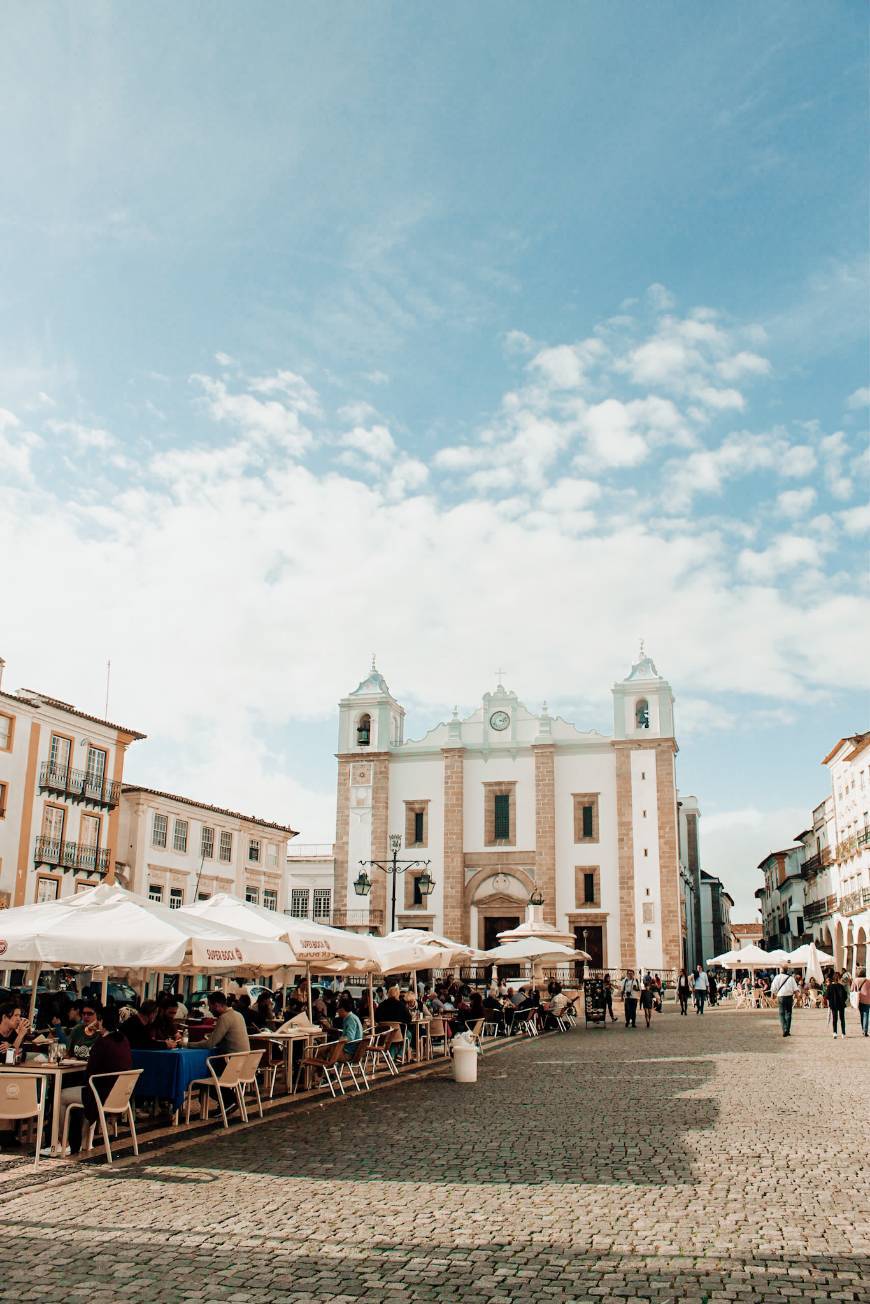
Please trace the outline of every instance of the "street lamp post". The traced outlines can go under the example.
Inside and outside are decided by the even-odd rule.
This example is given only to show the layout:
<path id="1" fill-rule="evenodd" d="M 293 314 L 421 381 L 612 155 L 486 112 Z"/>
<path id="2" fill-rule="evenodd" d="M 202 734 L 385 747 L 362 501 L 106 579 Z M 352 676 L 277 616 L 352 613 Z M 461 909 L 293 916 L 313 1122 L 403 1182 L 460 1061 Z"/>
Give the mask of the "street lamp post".
<path id="1" fill-rule="evenodd" d="M 422 867 L 423 871 L 418 880 L 418 887 L 422 896 L 427 897 L 434 889 L 435 883 L 428 871 L 430 860 L 414 859 L 398 860 L 398 854 L 402 844 L 401 834 L 392 834 L 389 838 L 391 859 L 386 861 L 373 860 L 360 860 L 361 871 L 354 883 L 354 890 L 357 896 L 368 896 L 371 890 L 372 882 L 365 870 L 369 867 L 376 867 L 392 878 L 391 904 L 391 932 L 395 930 L 397 881 L 398 876 L 416 867 Z"/>

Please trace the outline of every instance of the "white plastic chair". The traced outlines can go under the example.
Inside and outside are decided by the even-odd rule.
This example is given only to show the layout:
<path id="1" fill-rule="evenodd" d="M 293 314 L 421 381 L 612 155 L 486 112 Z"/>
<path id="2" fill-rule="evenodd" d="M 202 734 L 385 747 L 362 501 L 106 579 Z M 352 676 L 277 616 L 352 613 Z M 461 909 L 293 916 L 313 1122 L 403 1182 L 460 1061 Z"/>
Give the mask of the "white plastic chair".
<path id="1" fill-rule="evenodd" d="M 83 1149 L 91 1150 L 98 1121 L 105 1146 L 107 1166 L 112 1166 L 113 1160 L 107 1122 L 109 1118 L 113 1119 L 116 1137 L 118 1120 L 125 1115 L 129 1127 L 135 1156 L 139 1154 L 132 1095 L 142 1070 L 138 1069 L 112 1073 L 97 1074 L 91 1077 L 88 1083 L 96 1101 L 98 1120 L 89 1125 L 87 1136 Z M 73 1103 L 67 1107 L 64 1122 L 61 1153 L 66 1154 L 71 1115 L 73 1110 L 83 1110 L 83 1104 Z M 101 1099 L 97 1086 L 101 1082 L 111 1083 L 105 1099 Z"/>
<path id="2" fill-rule="evenodd" d="M 37 1123 L 34 1165 L 38 1166 L 44 1119 L 46 1084 L 45 1078 L 40 1075 L 22 1074 L 0 1076 L 0 1120 L 17 1121 L 35 1118 Z"/>
<path id="3" fill-rule="evenodd" d="M 229 1128 L 223 1094 L 223 1089 L 229 1089 L 234 1091 L 242 1119 L 246 1121 L 247 1117 L 241 1084 L 242 1076 L 247 1074 L 250 1051 L 208 1057 L 207 1062 L 210 1077 L 195 1079 L 189 1083 L 185 1098 L 185 1123 L 189 1123 L 194 1089 L 199 1088 L 201 1115 L 204 1120 L 208 1118 L 209 1088 L 215 1088 L 224 1127 Z M 220 1060 L 222 1063 L 219 1069 L 215 1066 Z"/>
<path id="4" fill-rule="evenodd" d="M 260 1062 L 265 1051 L 261 1050 L 247 1052 L 247 1064 L 241 1066 L 239 1072 L 240 1106 L 244 1123 L 248 1121 L 247 1103 L 245 1098 L 248 1087 L 253 1087 L 260 1117 L 263 1118 L 262 1100 L 258 1080 L 258 1074 L 260 1070 Z"/>

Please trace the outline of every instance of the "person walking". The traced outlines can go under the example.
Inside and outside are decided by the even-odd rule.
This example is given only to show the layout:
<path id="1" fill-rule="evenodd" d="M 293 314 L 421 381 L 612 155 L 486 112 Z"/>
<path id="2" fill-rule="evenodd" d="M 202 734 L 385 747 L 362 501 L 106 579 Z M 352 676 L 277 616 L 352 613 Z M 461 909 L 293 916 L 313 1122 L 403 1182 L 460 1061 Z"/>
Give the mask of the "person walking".
<path id="1" fill-rule="evenodd" d="M 833 1036 L 835 1040 L 838 1035 L 837 1029 L 839 1020 L 843 1038 L 846 1036 L 845 1023 L 845 1010 L 848 998 L 848 994 L 845 986 L 841 981 L 840 974 L 835 972 L 831 983 L 829 983 L 825 993 L 833 1024 Z"/>
<path id="2" fill-rule="evenodd" d="M 771 987 L 771 994 L 777 999 L 779 1015 L 783 1037 L 789 1037 L 791 1033 L 792 1014 L 794 998 L 799 989 L 794 977 L 789 971 L 787 966 L 782 966 L 780 971 L 773 980 Z"/>
<path id="3" fill-rule="evenodd" d="M 699 1016 L 704 1014 L 704 1005 L 708 992 L 708 980 L 701 964 L 698 964 L 696 972 L 693 979 L 693 988 L 696 1012 Z"/>
<path id="4" fill-rule="evenodd" d="M 712 972 L 708 972 L 708 989 L 710 1006 L 713 1007 L 717 1004 L 718 998 L 718 987 L 714 976 Z"/>
<path id="5" fill-rule="evenodd" d="M 862 1034 L 867 1038 L 870 1033 L 870 978 L 864 970 L 856 975 L 852 985 L 852 990 L 858 994 L 858 1009 Z"/>
<path id="6" fill-rule="evenodd" d="M 640 984 L 632 969 L 629 969 L 627 975 L 622 984 L 622 994 L 624 1006 L 625 1022 L 626 1028 L 636 1028 L 636 1015 L 638 999 L 640 992 Z"/>
<path id="7" fill-rule="evenodd" d="M 680 1012 L 683 1016 L 687 1015 L 687 1008 L 691 990 L 690 980 L 687 973 L 686 968 L 681 968 L 676 985 L 677 995 L 680 1007 Z"/>
<path id="8" fill-rule="evenodd" d="M 611 978 L 609 974 L 605 974 L 603 982 L 603 990 L 605 1005 L 605 1020 L 608 1013 L 611 1021 L 616 1021 L 613 1009 L 613 990 Z"/>
<path id="9" fill-rule="evenodd" d="M 650 1028 L 655 996 L 655 990 L 651 979 L 648 974 L 644 980 L 643 986 L 640 995 L 640 1005 L 644 1015 L 646 1029 Z"/>

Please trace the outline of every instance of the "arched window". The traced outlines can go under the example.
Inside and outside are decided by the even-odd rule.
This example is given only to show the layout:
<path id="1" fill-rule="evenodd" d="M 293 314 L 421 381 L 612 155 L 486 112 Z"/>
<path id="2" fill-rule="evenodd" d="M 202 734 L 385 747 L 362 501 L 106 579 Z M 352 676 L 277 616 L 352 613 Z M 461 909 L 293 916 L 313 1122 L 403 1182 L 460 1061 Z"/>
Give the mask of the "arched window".
<path id="1" fill-rule="evenodd" d="M 369 714 L 363 714 L 360 718 L 357 728 L 357 745 L 361 747 L 366 747 L 370 745 L 371 731 L 371 718 Z"/>
<path id="2" fill-rule="evenodd" d="M 641 699 L 637 701 L 635 708 L 635 727 L 639 729 L 649 729 L 649 707 L 647 699 Z"/>

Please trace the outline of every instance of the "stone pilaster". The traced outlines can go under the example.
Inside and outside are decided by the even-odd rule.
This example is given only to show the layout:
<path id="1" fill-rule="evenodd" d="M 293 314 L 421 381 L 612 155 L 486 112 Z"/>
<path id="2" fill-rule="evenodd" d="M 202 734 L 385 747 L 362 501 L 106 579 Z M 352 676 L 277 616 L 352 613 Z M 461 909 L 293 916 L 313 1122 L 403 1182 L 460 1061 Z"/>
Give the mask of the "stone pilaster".
<path id="1" fill-rule="evenodd" d="M 556 853 L 555 830 L 555 746 L 551 744 L 535 744 L 533 748 L 535 768 L 535 826 L 536 832 L 535 855 L 535 870 L 536 882 L 544 897 L 543 920 L 556 925 Z"/>
<path id="2" fill-rule="evenodd" d="M 636 915 L 634 873 L 633 818 L 631 768 L 631 752 L 629 746 L 614 744 L 616 769 L 616 797 L 619 911 L 619 965 L 624 968 L 636 968 Z"/>
<path id="3" fill-rule="evenodd" d="M 334 869 L 333 906 L 336 911 L 343 912 L 348 909 L 348 857 L 350 802 L 351 768 L 352 759 L 346 756 L 339 758 L 337 781 L 336 826 L 334 845 Z"/>
<path id="4" fill-rule="evenodd" d="M 371 858 L 386 863 L 389 856 L 389 757 L 385 754 L 379 754 L 373 758 L 371 829 Z M 390 930 L 390 901 L 393 884 L 389 876 L 376 868 L 371 871 L 372 887 L 370 898 L 370 910 L 382 912 L 384 934 Z M 401 888 L 397 883 L 397 910 L 401 904 Z"/>
<path id="5" fill-rule="evenodd" d="M 677 833 L 677 809 L 674 764 L 674 744 L 668 740 L 656 746 L 656 777 L 661 913 L 661 924 L 663 967 L 678 970 L 682 964 L 680 894 L 680 876 Z"/>
<path id="6" fill-rule="evenodd" d="M 468 914 L 464 908 L 464 753 L 462 748 L 442 748 L 444 796 L 443 865 L 443 928 L 446 935 L 454 940 L 471 942 Z"/>

